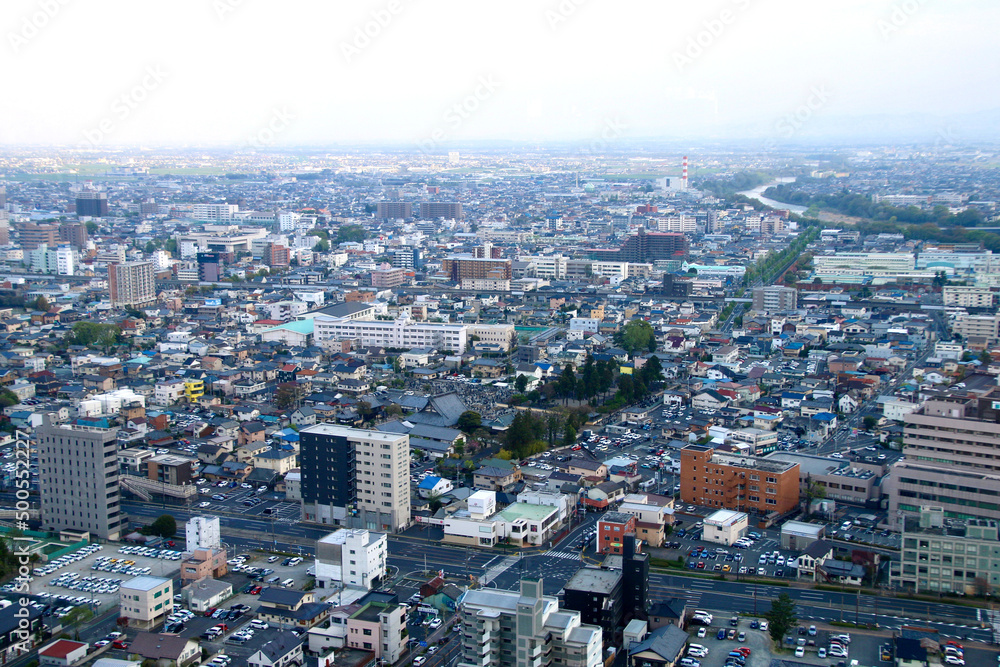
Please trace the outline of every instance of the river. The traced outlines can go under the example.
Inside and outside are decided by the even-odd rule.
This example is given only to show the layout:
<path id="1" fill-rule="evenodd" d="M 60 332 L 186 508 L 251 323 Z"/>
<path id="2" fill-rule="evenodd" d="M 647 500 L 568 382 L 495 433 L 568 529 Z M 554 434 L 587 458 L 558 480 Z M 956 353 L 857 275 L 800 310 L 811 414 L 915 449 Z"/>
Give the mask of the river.
<path id="1" fill-rule="evenodd" d="M 763 196 L 763 192 L 768 188 L 772 186 L 784 183 L 791 183 L 795 181 L 796 177 L 783 177 L 769 183 L 762 185 L 750 190 L 737 193 L 752 199 L 756 199 L 764 204 L 777 209 L 786 209 L 793 213 L 800 214 L 804 213 L 807 209 L 807 207 L 783 203 Z"/>

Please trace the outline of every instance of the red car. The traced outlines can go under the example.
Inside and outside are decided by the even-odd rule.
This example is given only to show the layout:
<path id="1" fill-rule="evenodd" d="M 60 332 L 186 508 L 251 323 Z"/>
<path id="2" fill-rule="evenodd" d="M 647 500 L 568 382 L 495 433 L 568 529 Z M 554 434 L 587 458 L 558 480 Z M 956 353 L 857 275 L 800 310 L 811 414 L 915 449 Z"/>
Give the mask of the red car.
<path id="1" fill-rule="evenodd" d="M 705 567 L 705 562 L 703 561 L 699 561 L 697 564 L 697 569 L 704 569 Z"/>
<path id="2" fill-rule="evenodd" d="M 112 645 L 114 649 L 127 649 L 129 644 L 122 640 L 115 640 Z"/>
<path id="3" fill-rule="evenodd" d="M 216 611 L 216 608 L 208 608 L 204 614 L 204 616 L 209 617 Z"/>
<path id="4" fill-rule="evenodd" d="M 250 589 L 249 593 L 253 595 L 258 595 L 262 591 L 262 587 L 258 585 L 259 586 L 255 586 L 251 589 Z"/>
<path id="5" fill-rule="evenodd" d="M 742 646 L 735 649 L 734 650 L 742 654 L 744 658 L 748 658 L 751 653 L 751 649 L 744 646 Z"/>

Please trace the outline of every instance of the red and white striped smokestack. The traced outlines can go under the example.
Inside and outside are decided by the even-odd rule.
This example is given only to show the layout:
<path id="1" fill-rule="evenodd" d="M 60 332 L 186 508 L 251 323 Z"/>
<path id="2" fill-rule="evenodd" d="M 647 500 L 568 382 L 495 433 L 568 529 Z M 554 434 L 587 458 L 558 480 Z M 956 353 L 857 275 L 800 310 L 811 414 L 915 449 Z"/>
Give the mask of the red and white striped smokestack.
<path id="1" fill-rule="evenodd" d="M 688 159 L 685 155 L 683 158 L 682 181 L 683 187 L 687 188 L 688 176 Z"/>

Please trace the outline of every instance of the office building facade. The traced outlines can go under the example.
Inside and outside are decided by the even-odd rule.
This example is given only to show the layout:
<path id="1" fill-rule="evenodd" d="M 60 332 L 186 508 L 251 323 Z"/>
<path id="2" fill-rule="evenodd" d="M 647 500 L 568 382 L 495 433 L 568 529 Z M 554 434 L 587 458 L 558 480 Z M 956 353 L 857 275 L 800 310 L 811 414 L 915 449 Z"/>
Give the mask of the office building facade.
<path id="1" fill-rule="evenodd" d="M 117 452 L 117 430 L 75 425 L 55 425 L 45 424 L 38 429 L 41 509 L 41 522 L 46 529 L 56 531 L 66 529 L 87 531 L 103 540 L 118 540 L 125 525 L 120 502 L 119 471 Z"/>
<path id="2" fill-rule="evenodd" d="M 215 252 L 197 252 L 198 275 L 200 281 L 216 282 L 220 280 L 222 275 L 222 266 L 221 253 Z"/>
<path id="3" fill-rule="evenodd" d="M 301 488 L 304 520 L 315 523 L 388 532 L 399 532 L 410 525 L 409 435 L 357 429 L 323 423 L 303 429 L 300 433 Z"/>
<path id="4" fill-rule="evenodd" d="M 916 593 L 971 595 L 985 596 L 996 590 L 1000 584 L 1000 535 L 997 522 L 992 520 L 974 519 L 966 521 L 946 518 L 944 509 L 936 506 L 922 506 L 918 516 L 906 517 L 903 525 L 900 558 L 891 562 L 890 577 L 892 585 Z"/>
<path id="5" fill-rule="evenodd" d="M 111 306 L 137 306 L 149 304 L 155 302 L 156 295 L 153 263 L 148 261 L 137 261 L 108 264 L 108 278 Z"/>
<path id="6" fill-rule="evenodd" d="M 543 595 L 543 579 L 521 579 L 520 592 L 489 589 L 472 589 L 463 596 L 459 611 L 462 623 L 461 650 L 457 667 L 599 667 L 602 663 L 602 627 L 584 624 L 578 611 L 560 609 L 556 598 Z"/>

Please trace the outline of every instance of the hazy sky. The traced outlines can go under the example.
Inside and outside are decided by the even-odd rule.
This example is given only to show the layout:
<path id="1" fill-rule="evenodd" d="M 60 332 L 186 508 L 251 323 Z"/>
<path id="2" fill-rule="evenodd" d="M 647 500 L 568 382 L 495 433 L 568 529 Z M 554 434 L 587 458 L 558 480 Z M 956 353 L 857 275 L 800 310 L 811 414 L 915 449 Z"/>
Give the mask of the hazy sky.
<path id="1" fill-rule="evenodd" d="M 0 142 L 110 146 L 124 144 L 213 144 L 255 147 L 388 141 L 437 151 L 451 143 L 478 139 L 567 140 L 598 149 L 617 140 L 651 137 L 666 139 L 772 137 L 782 140 L 807 138 L 856 116 L 924 114 L 946 116 L 995 111 L 1000 105 L 996 74 L 1000 69 L 1000 4 L 993 0 L 659 0 L 465 1 L 437 0 L 282 0 L 5 0 L 0 7 L 0 68 L 5 80 L 0 102 Z"/>

